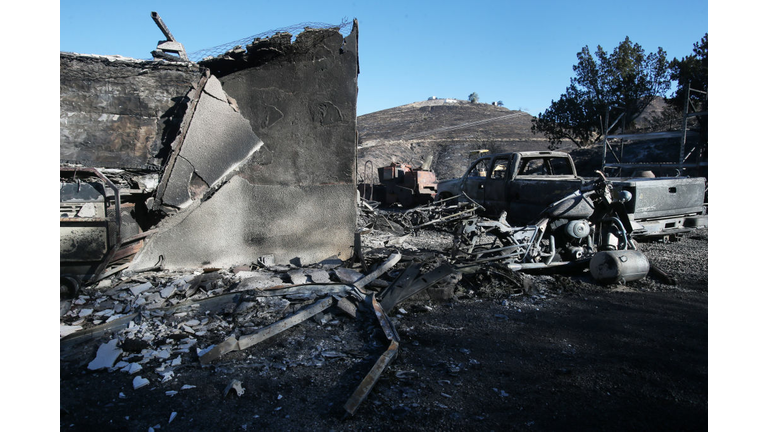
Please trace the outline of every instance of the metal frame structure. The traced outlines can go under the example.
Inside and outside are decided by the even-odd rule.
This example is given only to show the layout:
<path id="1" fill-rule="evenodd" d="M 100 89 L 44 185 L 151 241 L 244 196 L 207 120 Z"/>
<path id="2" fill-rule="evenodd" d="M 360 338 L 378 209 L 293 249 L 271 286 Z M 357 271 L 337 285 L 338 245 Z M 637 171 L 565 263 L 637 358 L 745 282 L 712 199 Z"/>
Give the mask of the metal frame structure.
<path id="1" fill-rule="evenodd" d="M 622 169 L 634 169 L 671 168 L 679 170 L 686 168 L 694 168 L 700 173 L 703 168 L 708 166 L 708 161 L 701 161 L 702 151 L 707 145 L 706 140 L 686 154 L 688 117 L 707 116 L 707 111 L 696 112 L 690 99 L 691 92 L 701 93 L 706 96 L 707 92 L 690 88 L 690 85 L 686 85 L 686 101 L 683 114 L 681 131 L 613 135 L 609 135 L 610 132 L 623 117 L 625 113 L 620 114 L 618 118 L 609 126 L 609 113 L 610 109 L 606 112 L 605 131 L 603 142 L 602 171 L 618 168 L 620 177 Z M 624 147 L 624 140 L 645 140 L 661 138 L 670 138 L 680 136 L 679 160 L 667 162 L 640 162 L 626 163 L 622 162 Z M 619 154 L 608 141 L 610 139 L 620 139 Z M 613 163 L 606 163 L 608 152 L 610 152 L 617 162 Z M 696 160 L 692 162 L 687 161 L 695 151 L 697 155 Z M 689 112 L 689 107 L 693 107 L 695 112 Z"/>

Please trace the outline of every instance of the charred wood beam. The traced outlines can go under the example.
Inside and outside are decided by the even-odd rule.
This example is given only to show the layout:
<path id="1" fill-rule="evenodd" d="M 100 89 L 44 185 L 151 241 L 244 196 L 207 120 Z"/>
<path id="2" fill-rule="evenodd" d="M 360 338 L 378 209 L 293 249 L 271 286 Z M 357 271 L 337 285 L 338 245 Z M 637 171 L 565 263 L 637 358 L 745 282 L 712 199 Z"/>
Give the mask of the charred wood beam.
<path id="1" fill-rule="evenodd" d="M 283 319 L 263 328 L 254 334 L 242 337 L 238 339 L 233 336 L 230 337 L 207 352 L 200 357 L 200 361 L 202 365 L 206 365 L 228 353 L 233 351 L 245 349 L 276 335 L 296 325 L 329 308 L 333 303 L 333 298 L 329 297 L 316 302 L 311 306 L 287 318 Z"/>
<path id="2" fill-rule="evenodd" d="M 370 393 L 385 369 L 397 356 L 399 348 L 400 339 L 394 326 L 381 306 L 376 300 L 375 296 L 371 295 L 366 298 L 370 301 L 370 306 L 373 310 L 378 320 L 385 335 L 390 342 L 388 349 L 381 355 L 372 368 L 359 385 L 351 397 L 349 398 L 344 407 L 348 416 L 354 415 L 358 408 Z"/>

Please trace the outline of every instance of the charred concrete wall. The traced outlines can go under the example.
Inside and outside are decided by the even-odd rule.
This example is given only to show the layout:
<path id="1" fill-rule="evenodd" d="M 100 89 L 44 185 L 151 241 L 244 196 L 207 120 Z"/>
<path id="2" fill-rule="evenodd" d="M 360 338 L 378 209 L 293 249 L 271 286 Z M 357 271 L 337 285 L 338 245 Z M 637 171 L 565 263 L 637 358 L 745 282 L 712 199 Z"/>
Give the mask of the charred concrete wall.
<path id="1" fill-rule="evenodd" d="M 244 117 L 249 120 L 257 135 L 263 140 L 273 156 L 272 164 L 281 168 L 277 170 L 254 170 L 250 182 L 262 185 L 352 185 L 355 181 L 357 75 L 358 71 L 357 25 L 346 39 L 337 31 L 330 29 L 307 29 L 291 42 L 291 34 L 281 34 L 265 40 L 260 40 L 246 47 L 247 52 L 201 62 L 220 80 L 225 91 L 236 100 Z"/>
<path id="2" fill-rule="evenodd" d="M 114 56 L 95 56 L 60 53 L 60 158 L 62 162 L 80 163 L 86 166 L 118 168 L 161 166 L 175 136 L 185 108 L 184 99 L 194 83 L 200 79 L 200 66 L 193 63 L 150 62 Z"/>
<path id="3" fill-rule="evenodd" d="M 212 72 L 199 99 L 173 170 L 184 170 L 177 177 L 186 179 L 182 188 L 171 192 L 171 180 L 158 198 L 158 206 L 179 206 L 180 212 L 152 237 L 134 261 L 133 268 L 149 267 L 161 260 L 166 268 L 219 267 L 253 263 L 261 256 L 273 255 L 276 263 L 308 264 L 331 258 L 347 259 L 351 256 L 356 215 L 355 184 L 357 73 L 357 25 L 345 39 L 337 30 L 306 30 L 294 39 L 290 35 L 281 34 L 248 46 L 243 50 L 201 63 Z M 214 129 L 215 125 L 242 124 L 231 116 L 233 112 L 245 119 L 255 136 L 245 131 L 233 135 L 243 137 L 232 142 L 234 127 Z M 225 166 L 208 179 L 202 174 L 206 165 Z M 190 158 L 183 154 L 195 140 L 195 155 L 204 157 Z M 205 142 L 220 143 L 214 151 L 205 152 Z M 227 121 L 214 120 L 228 111 Z M 194 173 L 201 174 L 196 186 Z M 215 90 L 208 90 L 212 82 Z"/>

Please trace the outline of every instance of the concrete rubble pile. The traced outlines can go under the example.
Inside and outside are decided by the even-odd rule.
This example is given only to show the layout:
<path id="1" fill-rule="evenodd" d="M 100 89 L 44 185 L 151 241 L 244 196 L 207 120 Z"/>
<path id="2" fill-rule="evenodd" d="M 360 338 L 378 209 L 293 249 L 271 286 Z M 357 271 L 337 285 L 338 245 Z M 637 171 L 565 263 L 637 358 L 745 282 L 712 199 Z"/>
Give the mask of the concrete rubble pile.
<path id="1" fill-rule="evenodd" d="M 399 339 L 395 325 L 388 315 L 398 303 L 441 282 L 443 297 L 451 298 L 458 278 L 451 267 L 434 262 L 416 263 L 411 256 L 404 270 L 394 268 L 403 258 L 399 252 L 391 249 L 391 254 L 366 275 L 346 266 L 340 261 L 322 263 L 309 267 L 273 265 L 244 267 L 227 270 L 193 272 L 153 271 L 132 275 L 128 272 L 102 280 L 98 285 L 85 289 L 74 299 L 62 303 L 61 328 L 62 361 L 85 365 L 88 369 L 124 373 L 135 388 L 172 381 L 180 387 L 170 393 L 185 390 L 184 368 L 214 366 L 230 359 L 232 351 L 245 351 L 250 359 L 256 354 L 249 348 L 309 319 L 322 326 L 337 327 L 351 320 L 375 320 L 389 346 L 346 404 L 345 409 L 350 415 L 354 414 L 388 364 L 396 358 Z M 346 356 L 351 344 L 330 334 L 327 341 L 316 341 L 318 348 L 291 365 L 263 363 L 262 367 L 320 367 L 326 362 Z"/>

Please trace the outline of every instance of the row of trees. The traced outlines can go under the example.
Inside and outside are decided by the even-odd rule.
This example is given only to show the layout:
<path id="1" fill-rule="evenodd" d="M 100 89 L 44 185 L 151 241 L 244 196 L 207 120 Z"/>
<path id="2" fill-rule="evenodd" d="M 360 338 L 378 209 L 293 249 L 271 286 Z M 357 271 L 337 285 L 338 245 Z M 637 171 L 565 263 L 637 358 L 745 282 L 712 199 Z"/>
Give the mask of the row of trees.
<path id="1" fill-rule="evenodd" d="M 475 91 L 468 96 L 468 101 L 472 103 L 479 103 L 479 96 Z M 504 106 L 503 101 L 497 101 L 492 104 L 494 104 L 498 106 Z"/>
<path id="2" fill-rule="evenodd" d="M 572 67 L 575 73 L 564 94 L 547 109 L 532 120 L 532 132 L 544 134 L 550 142 L 550 147 L 557 148 L 566 138 L 580 147 L 591 145 L 601 140 L 604 132 L 605 115 L 615 120 L 621 112 L 624 128 L 629 128 L 648 105 L 657 97 L 667 97 L 674 81 L 677 86 L 674 96 L 668 100 L 676 110 L 682 110 L 686 101 L 686 84 L 697 90 L 707 91 L 707 33 L 700 41 L 694 44 L 693 53 L 680 60 L 667 61 L 666 53 L 660 46 L 656 52 L 646 55 L 640 44 L 632 43 L 628 37 L 609 54 L 599 45 L 594 56 L 586 46 L 577 55 L 578 63 Z M 691 100 L 706 111 L 706 95 L 692 92 Z"/>

